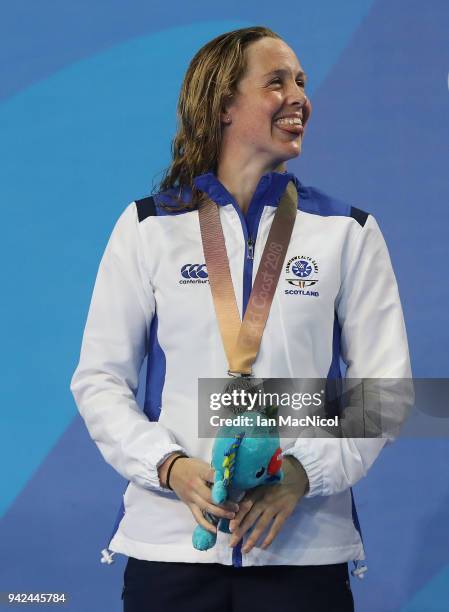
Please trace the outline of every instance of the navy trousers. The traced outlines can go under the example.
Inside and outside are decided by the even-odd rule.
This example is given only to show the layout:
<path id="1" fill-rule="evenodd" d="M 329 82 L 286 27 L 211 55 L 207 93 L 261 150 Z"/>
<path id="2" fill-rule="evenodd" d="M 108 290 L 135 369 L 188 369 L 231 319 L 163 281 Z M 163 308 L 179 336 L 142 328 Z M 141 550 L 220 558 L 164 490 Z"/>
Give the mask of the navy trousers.
<path id="1" fill-rule="evenodd" d="M 125 568 L 122 597 L 124 612 L 252 612 L 271 612 L 284 609 L 290 612 L 354 612 L 354 603 L 349 578 L 347 563 L 313 566 L 275 566 L 235 567 L 218 564 L 144 561 L 130 557 Z"/>

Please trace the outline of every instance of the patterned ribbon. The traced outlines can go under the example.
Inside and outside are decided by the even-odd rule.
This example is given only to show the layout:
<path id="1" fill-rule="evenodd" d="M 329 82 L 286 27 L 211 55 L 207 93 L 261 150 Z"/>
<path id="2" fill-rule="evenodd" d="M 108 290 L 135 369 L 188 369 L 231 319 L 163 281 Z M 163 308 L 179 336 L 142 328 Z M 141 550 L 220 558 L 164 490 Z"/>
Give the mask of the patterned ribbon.
<path id="1" fill-rule="evenodd" d="M 199 219 L 204 253 L 213 300 L 218 323 L 229 366 L 229 374 L 252 375 L 252 366 L 258 353 L 263 333 L 286 254 L 297 214 L 298 194 L 294 183 L 289 181 L 275 213 L 245 313 L 241 323 L 234 290 L 219 212 L 217 204 L 209 199 L 199 205 Z"/>

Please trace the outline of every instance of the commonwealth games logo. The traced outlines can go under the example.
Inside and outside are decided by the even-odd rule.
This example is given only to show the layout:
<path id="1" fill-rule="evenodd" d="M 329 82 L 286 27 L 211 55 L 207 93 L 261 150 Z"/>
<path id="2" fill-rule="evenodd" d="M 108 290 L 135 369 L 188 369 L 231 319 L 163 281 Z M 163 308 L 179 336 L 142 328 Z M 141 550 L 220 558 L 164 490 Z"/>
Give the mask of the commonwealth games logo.
<path id="1" fill-rule="evenodd" d="M 302 289 L 311 287 L 319 282 L 316 276 L 318 273 L 318 265 L 316 261 L 308 256 L 302 255 L 292 257 L 288 262 L 286 266 L 286 273 L 287 277 L 286 280 L 289 284 Z M 310 292 L 311 294 L 316 292 Z"/>

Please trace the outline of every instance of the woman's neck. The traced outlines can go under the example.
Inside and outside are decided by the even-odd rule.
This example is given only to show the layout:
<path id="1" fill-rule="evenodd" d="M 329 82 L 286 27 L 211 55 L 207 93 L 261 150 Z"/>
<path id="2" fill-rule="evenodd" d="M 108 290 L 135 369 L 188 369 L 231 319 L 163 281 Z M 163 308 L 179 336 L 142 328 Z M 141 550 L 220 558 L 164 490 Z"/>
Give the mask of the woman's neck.
<path id="1" fill-rule="evenodd" d="M 245 165 L 239 167 L 232 160 L 226 161 L 221 159 L 217 171 L 217 177 L 224 186 L 235 199 L 244 214 L 246 214 L 250 203 L 257 186 L 263 174 L 271 171 L 284 172 L 286 168 L 284 163 L 262 167 L 254 163 Z"/>

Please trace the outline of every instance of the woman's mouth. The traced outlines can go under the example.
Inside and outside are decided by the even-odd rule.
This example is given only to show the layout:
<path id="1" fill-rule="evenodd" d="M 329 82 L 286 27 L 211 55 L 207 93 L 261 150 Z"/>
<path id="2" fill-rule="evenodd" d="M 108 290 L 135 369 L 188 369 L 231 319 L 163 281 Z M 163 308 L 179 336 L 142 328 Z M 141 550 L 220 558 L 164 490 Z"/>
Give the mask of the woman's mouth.
<path id="1" fill-rule="evenodd" d="M 287 118 L 281 118 L 274 121 L 274 125 L 283 131 L 286 132 L 297 135 L 302 134 L 304 129 L 301 119 L 297 117 L 291 118 L 285 117 Z"/>

